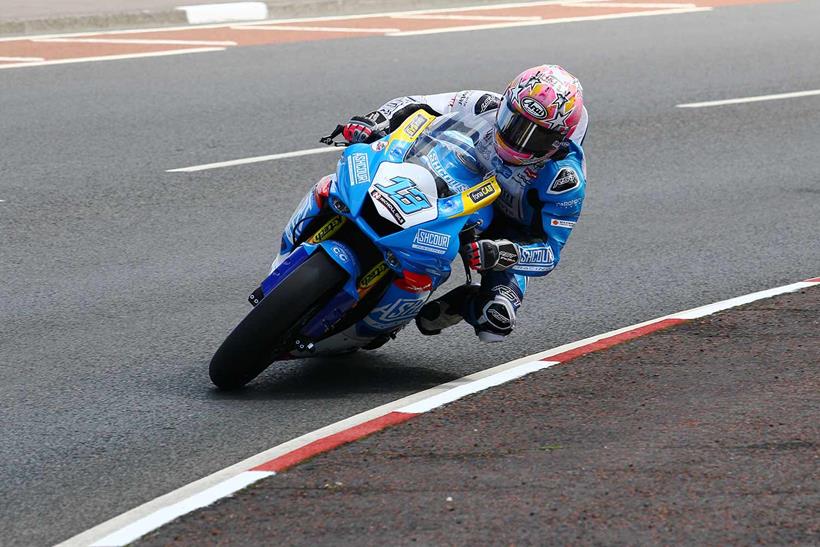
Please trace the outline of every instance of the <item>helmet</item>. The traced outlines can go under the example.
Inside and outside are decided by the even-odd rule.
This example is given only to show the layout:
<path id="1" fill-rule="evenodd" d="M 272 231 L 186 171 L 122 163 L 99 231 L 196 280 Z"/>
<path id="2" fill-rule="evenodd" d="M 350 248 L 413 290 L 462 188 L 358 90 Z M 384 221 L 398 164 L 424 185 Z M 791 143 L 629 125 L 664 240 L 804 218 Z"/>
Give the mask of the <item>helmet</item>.
<path id="1" fill-rule="evenodd" d="M 546 160 L 558 150 L 562 142 L 573 134 L 582 116 L 583 108 L 582 87 L 578 79 L 558 65 L 543 65 L 526 70 L 509 83 L 496 115 L 495 149 L 498 155 L 504 162 L 517 165 L 533 164 Z"/>

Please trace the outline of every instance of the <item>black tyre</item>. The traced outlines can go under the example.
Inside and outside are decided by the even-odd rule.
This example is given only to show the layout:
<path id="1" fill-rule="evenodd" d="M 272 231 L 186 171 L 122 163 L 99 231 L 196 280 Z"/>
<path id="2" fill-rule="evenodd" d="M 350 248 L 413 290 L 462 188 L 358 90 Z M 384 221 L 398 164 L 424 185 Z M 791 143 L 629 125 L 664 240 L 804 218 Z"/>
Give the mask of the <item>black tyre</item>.
<path id="1" fill-rule="evenodd" d="M 221 389 L 235 389 L 243 386 L 252 380 L 268 367 L 278 355 L 291 349 L 289 337 L 295 329 L 303 325 L 306 319 L 339 290 L 347 278 L 347 273 L 322 251 L 317 250 L 258 304 L 250 312 L 231 333 L 221 345 L 211 360 L 209 371 L 212 382 Z"/>

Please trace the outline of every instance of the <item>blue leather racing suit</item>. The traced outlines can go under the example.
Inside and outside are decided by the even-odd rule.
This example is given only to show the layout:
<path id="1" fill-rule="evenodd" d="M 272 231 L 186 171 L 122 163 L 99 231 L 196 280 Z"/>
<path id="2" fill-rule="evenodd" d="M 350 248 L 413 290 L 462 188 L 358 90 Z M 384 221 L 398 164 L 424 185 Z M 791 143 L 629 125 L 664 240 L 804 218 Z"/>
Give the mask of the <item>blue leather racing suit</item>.
<path id="1" fill-rule="evenodd" d="M 512 330 L 516 313 L 523 299 L 529 277 L 546 275 L 557 266 L 562 250 L 580 215 L 585 194 L 586 172 L 583 144 L 588 124 L 588 115 L 585 109 L 578 127 L 559 152 L 544 163 L 526 166 L 505 164 L 497 155 L 494 148 L 494 129 L 487 132 L 476 145 L 479 159 L 488 170 L 493 170 L 502 189 L 502 195 L 494 204 L 494 221 L 480 237 L 492 239 L 507 239 L 516 243 L 519 253 L 518 263 L 504 271 L 487 271 L 482 274 L 480 294 L 462 314 L 467 321 L 474 326 L 483 340 L 492 341 L 500 339 Z M 374 112 L 381 123 L 389 124 L 388 132 L 394 130 L 413 112 L 421 108 L 439 116 L 454 111 L 487 118 L 491 128 L 502 95 L 486 91 L 467 90 L 426 96 L 409 96 L 393 99 Z"/>

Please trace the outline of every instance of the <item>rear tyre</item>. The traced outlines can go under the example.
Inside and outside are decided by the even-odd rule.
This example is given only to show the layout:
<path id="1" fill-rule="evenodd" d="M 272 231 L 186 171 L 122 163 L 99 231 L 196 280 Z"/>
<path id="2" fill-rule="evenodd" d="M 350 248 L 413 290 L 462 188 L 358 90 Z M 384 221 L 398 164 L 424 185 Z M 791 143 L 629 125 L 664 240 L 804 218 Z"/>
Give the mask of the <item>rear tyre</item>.
<path id="1" fill-rule="evenodd" d="M 339 290 L 347 278 L 347 273 L 322 251 L 318 250 L 289 275 L 248 314 L 223 342 L 211 360 L 209 371 L 212 382 L 218 387 L 226 390 L 239 388 L 251 381 L 269 366 L 279 354 L 290 350 L 290 335 L 299 327 L 322 305 Z"/>

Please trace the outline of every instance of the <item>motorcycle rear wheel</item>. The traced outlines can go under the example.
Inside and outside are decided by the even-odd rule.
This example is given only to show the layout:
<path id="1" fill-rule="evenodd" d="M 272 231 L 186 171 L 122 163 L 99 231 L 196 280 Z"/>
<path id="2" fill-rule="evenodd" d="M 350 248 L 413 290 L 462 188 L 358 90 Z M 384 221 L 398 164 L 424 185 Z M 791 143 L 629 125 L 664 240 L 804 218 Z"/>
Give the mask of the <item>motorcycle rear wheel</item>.
<path id="1" fill-rule="evenodd" d="M 346 279 L 347 273 L 322 251 L 318 250 L 259 302 L 222 343 L 211 360 L 209 371 L 212 382 L 221 389 L 227 390 L 240 388 L 258 376 L 282 353 L 290 350 L 288 336 L 297 327 L 303 325 L 306 319 L 338 291 Z"/>

